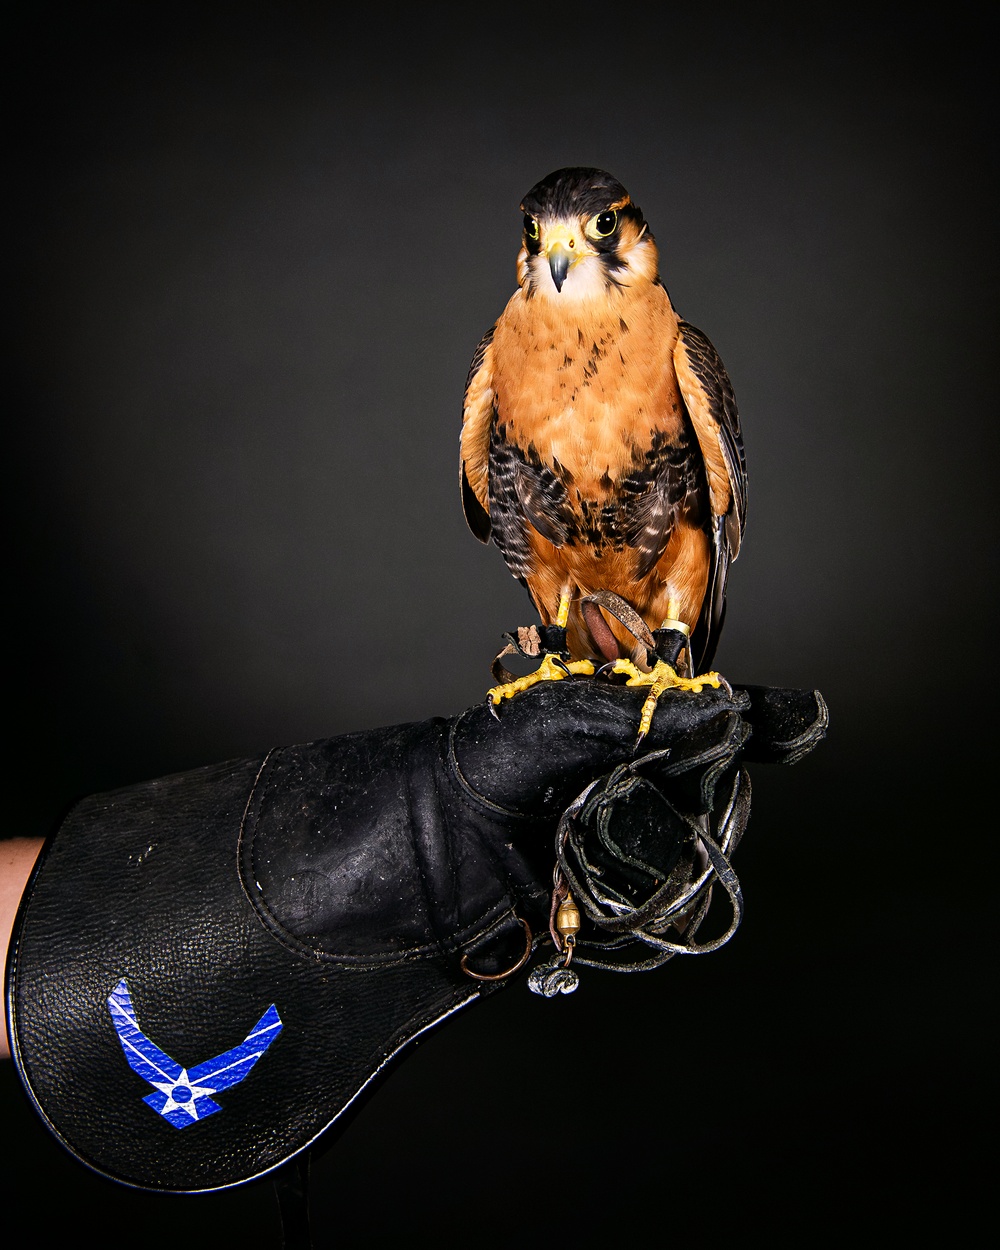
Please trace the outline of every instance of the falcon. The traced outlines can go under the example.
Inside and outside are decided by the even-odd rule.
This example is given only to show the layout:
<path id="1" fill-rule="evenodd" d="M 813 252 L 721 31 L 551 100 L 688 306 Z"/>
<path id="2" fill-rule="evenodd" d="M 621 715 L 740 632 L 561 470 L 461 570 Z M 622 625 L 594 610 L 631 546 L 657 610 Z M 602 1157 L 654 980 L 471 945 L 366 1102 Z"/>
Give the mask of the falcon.
<path id="1" fill-rule="evenodd" d="M 517 263 L 518 288 L 476 349 L 466 383 L 461 441 L 461 485 L 466 520 L 478 539 L 496 543 L 510 571 L 526 588 L 542 621 L 534 653 L 546 652 L 536 672 L 494 687 L 488 694 L 493 707 L 538 681 L 603 670 L 625 675 L 628 684 L 651 687 L 642 712 L 639 740 L 647 733 L 659 693 L 672 686 L 694 691 L 724 683 L 718 673 L 699 671 L 711 663 L 723 624 L 729 566 L 740 550 L 746 507 L 746 468 L 735 395 L 722 362 L 707 336 L 678 316 L 660 276 L 658 248 L 639 208 L 616 178 L 596 168 L 573 167 L 557 170 L 535 185 L 522 200 L 523 236 Z"/>

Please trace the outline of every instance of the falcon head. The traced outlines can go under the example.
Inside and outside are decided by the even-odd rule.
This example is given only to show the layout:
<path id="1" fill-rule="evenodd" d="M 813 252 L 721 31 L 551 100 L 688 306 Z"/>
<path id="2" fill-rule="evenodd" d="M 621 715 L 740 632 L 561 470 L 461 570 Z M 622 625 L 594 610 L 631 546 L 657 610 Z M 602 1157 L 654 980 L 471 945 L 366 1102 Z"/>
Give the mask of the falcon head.
<path id="1" fill-rule="evenodd" d="M 554 171 L 528 191 L 520 206 L 524 214 L 523 244 L 518 257 L 518 281 L 526 295 L 565 300 L 605 298 L 612 289 L 658 281 L 658 251 L 640 210 L 632 201 L 626 189 L 613 176 L 597 168 L 571 167 Z"/>

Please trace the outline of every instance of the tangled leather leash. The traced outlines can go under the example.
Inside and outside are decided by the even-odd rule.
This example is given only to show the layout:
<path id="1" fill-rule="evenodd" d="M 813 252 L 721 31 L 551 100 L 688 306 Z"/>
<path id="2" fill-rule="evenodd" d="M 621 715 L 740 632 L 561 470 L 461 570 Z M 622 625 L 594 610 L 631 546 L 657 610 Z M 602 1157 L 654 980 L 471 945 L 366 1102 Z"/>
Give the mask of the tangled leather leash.
<path id="1" fill-rule="evenodd" d="M 743 739 L 739 728 L 731 721 L 719 740 L 700 753 L 683 752 L 673 759 L 670 750 L 648 753 L 589 785 L 564 812 L 558 825 L 549 930 L 557 955 L 529 973 L 529 988 L 546 997 L 575 991 L 580 980 L 575 969 L 584 966 L 624 972 L 654 969 L 677 954 L 706 954 L 726 944 L 739 927 L 743 910 L 742 893 L 729 859 L 745 829 L 750 807 L 750 776 L 731 762 Z M 691 658 L 686 629 L 677 621 L 653 634 L 633 607 L 616 593 L 600 590 L 582 599 L 581 610 L 592 636 L 614 640 L 601 611 L 615 617 L 646 651 L 649 664 L 661 655 L 676 664 L 679 653 L 690 676 Z M 505 635 L 506 645 L 493 662 L 494 678 L 504 681 L 515 680 L 501 662 L 508 655 L 538 656 L 543 650 L 565 648 L 565 631 L 544 625 Z M 718 879 L 733 905 L 730 926 L 721 936 L 700 945 L 693 940 L 710 907 L 713 883 Z M 667 796 L 659 782 L 670 786 L 687 772 L 696 780 L 699 799 L 682 811 Z M 605 939 L 580 940 L 581 912 L 609 936 Z M 728 793 L 718 791 L 727 772 Z M 680 787 L 691 798 L 691 785 Z"/>
<path id="2" fill-rule="evenodd" d="M 573 992 L 580 982 L 576 970 L 581 966 L 623 972 L 652 970 L 677 955 L 706 954 L 727 943 L 740 925 L 744 906 L 740 886 L 729 859 L 745 829 L 750 807 L 750 780 L 744 768 L 732 770 L 713 831 L 709 813 L 692 815 L 681 811 L 642 770 L 650 766 L 664 779 L 691 771 L 692 759 L 672 761 L 666 749 L 623 765 L 586 788 L 562 815 L 557 831 L 550 929 L 556 957 L 534 968 L 528 977 L 531 990 L 546 997 Z M 732 907 L 731 923 L 721 936 L 700 944 L 694 938 L 708 911 L 715 880 L 727 891 Z M 609 936 L 605 939 L 579 939 L 581 912 Z M 711 759 L 703 756 L 697 763 L 711 765 Z"/>

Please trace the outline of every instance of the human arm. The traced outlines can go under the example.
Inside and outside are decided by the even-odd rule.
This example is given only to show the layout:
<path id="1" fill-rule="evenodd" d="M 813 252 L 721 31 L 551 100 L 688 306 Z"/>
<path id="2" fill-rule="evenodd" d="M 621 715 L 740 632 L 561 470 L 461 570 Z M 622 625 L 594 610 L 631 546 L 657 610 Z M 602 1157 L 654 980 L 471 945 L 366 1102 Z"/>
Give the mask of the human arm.
<path id="1" fill-rule="evenodd" d="M 22 895 L 43 844 L 43 839 L 21 837 L 0 841 L 0 968 L 6 968 L 8 947 L 13 924 Z M 0 1059 L 10 1057 L 10 1052 L 5 1013 L 0 1029 Z"/>

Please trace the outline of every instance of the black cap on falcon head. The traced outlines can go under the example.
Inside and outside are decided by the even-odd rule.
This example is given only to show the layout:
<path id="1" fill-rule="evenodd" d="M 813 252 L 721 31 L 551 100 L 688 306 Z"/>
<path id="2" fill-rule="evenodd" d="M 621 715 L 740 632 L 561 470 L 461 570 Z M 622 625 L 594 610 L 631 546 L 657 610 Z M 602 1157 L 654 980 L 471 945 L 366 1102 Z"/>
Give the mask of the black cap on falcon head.
<path id="1" fill-rule="evenodd" d="M 521 203 L 524 219 L 521 283 L 532 293 L 548 288 L 547 273 L 556 293 L 561 294 L 570 271 L 581 265 L 580 273 L 603 279 L 603 285 L 620 283 L 631 275 L 657 278 L 656 249 L 640 209 L 633 203 L 627 189 L 608 172 L 592 167 L 568 167 L 553 172 L 533 186 Z M 576 280 L 577 293 L 585 295 L 591 284 Z M 641 240 L 644 263 L 635 264 L 641 257 L 632 253 Z"/>

